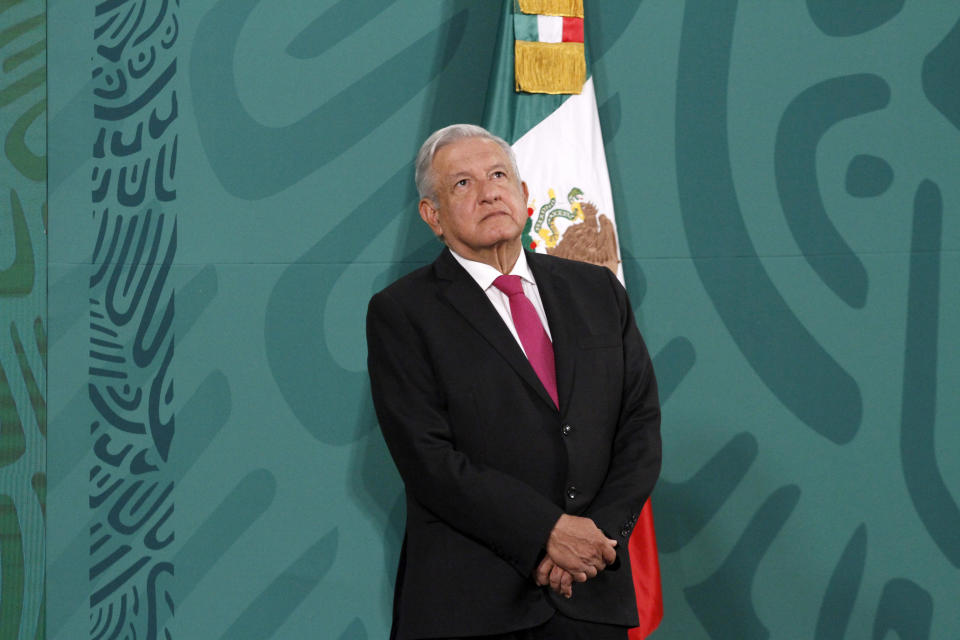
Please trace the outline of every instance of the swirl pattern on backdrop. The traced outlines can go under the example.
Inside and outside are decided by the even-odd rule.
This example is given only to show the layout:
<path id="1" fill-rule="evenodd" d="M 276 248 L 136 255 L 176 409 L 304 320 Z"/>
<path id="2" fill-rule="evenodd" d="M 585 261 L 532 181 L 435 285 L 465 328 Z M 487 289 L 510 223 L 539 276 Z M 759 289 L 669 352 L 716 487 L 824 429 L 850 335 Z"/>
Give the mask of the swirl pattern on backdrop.
<path id="1" fill-rule="evenodd" d="M 89 506 L 95 517 L 90 529 L 90 637 L 170 639 L 169 623 L 174 610 L 172 583 L 174 571 L 170 548 L 173 541 L 174 481 L 169 465 L 174 433 L 172 363 L 174 352 L 174 292 L 169 277 L 177 250 L 177 228 L 175 179 L 178 143 L 177 43 L 179 39 L 178 2 L 103 2 L 95 7 L 94 118 L 100 128 L 93 146 L 92 196 L 93 218 L 98 229 L 92 253 L 93 272 L 89 280 L 89 400 L 98 416 L 90 426 L 95 461 L 90 470 Z"/>

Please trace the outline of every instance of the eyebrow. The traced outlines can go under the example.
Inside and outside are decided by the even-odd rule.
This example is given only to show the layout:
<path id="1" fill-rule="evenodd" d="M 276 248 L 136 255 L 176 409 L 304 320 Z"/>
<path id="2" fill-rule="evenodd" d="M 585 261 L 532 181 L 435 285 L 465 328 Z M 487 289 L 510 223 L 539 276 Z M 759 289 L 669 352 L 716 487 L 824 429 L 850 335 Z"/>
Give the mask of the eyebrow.
<path id="1" fill-rule="evenodd" d="M 471 178 L 473 177 L 471 171 L 461 171 L 454 174 L 451 174 L 447 176 L 451 184 L 454 184 L 464 177 Z M 510 172 L 510 168 L 507 164 L 501 163 L 497 163 L 492 165 L 486 169 L 486 173 L 499 170 L 509 174 Z"/>

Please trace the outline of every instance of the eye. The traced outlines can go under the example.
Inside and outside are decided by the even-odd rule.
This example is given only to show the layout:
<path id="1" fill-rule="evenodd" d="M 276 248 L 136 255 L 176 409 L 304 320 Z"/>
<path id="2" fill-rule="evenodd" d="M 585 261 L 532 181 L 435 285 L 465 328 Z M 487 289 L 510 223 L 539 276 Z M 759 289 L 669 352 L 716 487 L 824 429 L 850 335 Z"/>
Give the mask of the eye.
<path id="1" fill-rule="evenodd" d="M 506 172 L 501 170 L 497 170 L 493 172 L 493 177 L 498 178 L 505 178 L 507 174 L 506 173 Z"/>
<path id="2" fill-rule="evenodd" d="M 462 178 L 456 182 L 456 186 L 459 187 L 464 187 L 468 184 L 468 180 L 466 178 Z"/>

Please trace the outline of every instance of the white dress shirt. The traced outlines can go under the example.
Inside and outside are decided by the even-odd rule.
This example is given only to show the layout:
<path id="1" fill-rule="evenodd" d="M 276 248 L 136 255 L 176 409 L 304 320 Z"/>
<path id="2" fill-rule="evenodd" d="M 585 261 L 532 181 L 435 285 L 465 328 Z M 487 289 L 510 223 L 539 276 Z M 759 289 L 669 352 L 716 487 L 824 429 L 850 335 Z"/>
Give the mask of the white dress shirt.
<path id="1" fill-rule="evenodd" d="M 495 279 L 501 275 L 500 271 L 487 264 L 467 259 L 451 250 L 451 254 L 464 268 L 483 290 L 507 326 L 519 346 L 523 348 L 513 320 L 510 308 L 509 297 L 493 284 Z M 547 334 L 552 339 L 549 326 L 535 280 L 529 269 L 524 252 L 522 249 L 517 261 L 508 275 L 520 276 L 522 280 L 523 291 L 534 307 Z"/>

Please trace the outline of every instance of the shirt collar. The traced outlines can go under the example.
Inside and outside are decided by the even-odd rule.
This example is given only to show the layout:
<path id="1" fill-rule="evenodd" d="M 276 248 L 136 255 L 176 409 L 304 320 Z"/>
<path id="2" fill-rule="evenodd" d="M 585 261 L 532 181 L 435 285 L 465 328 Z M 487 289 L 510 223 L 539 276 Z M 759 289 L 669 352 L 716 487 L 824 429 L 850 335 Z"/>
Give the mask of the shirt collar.
<path id="1" fill-rule="evenodd" d="M 451 249 L 450 251 L 453 256 L 485 292 L 501 274 L 497 269 L 485 263 L 470 260 L 461 256 Z M 525 255 L 525 251 L 521 250 L 516 262 L 508 275 L 517 275 L 527 282 L 535 285 L 536 283 L 529 268 Z"/>

